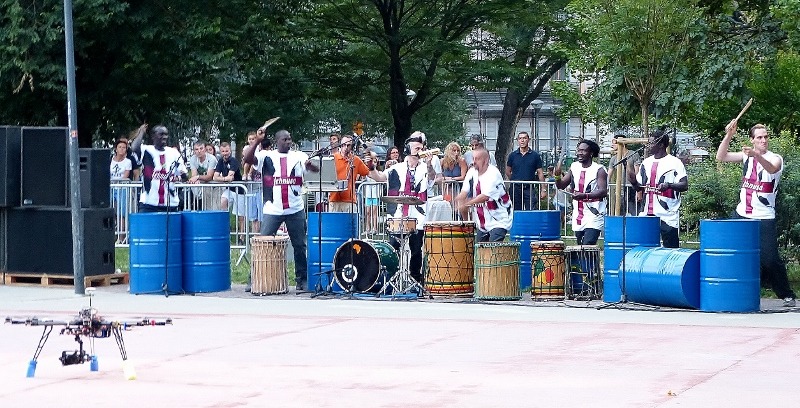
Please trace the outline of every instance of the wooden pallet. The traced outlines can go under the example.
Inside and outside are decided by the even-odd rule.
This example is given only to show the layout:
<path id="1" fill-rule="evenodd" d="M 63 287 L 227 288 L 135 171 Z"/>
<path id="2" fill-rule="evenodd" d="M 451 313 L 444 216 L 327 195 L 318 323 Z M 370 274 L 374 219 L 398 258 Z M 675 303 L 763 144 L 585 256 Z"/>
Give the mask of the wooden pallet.
<path id="1" fill-rule="evenodd" d="M 52 275 L 44 274 L 22 273 L 6 272 L 3 284 L 10 285 L 55 286 L 53 287 L 68 286 L 75 286 L 74 276 L 64 275 Z M 116 284 L 129 284 L 129 273 L 116 273 L 113 274 L 88 276 L 84 277 L 84 281 L 85 287 L 93 287 L 108 286 Z"/>

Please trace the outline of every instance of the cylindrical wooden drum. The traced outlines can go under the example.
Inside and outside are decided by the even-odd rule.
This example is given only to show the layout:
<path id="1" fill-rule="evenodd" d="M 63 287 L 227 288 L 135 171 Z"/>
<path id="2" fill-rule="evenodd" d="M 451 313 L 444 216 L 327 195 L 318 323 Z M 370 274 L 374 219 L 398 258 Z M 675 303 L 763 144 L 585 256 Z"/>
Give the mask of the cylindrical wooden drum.
<path id="1" fill-rule="evenodd" d="M 475 225 L 471 222 L 429 222 L 424 225 L 424 243 L 428 267 L 428 271 L 425 281 L 426 290 L 432 295 L 467 294 L 474 292 L 474 258 Z"/>
<path id="2" fill-rule="evenodd" d="M 565 295 L 566 299 L 583 299 L 587 300 L 600 299 L 602 295 L 602 281 L 601 266 L 599 258 L 599 247 L 592 245 L 577 245 L 565 247 L 565 256 L 567 263 L 567 273 Z"/>
<path id="3" fill-rule="evenodd" d="M 289 237 L 285 235 L 280 235 L 276 236 L 255 236 L 251 238 L 251 252 L 252 256 L 251 265 L 251 294 L 256 295 L 282 294 L 288 292 L 288 274 L 286 264 L 286 249 L 289 241 Z"/>
<path id="4" fill-rule="evenodd" d="M 478 299 L 491 300 L 517 300 L 521 298 L 519 284 L 520 242 L 483 242 L 476 244 L 475 255 L 475 288 L 474 297 Z"/>
<path id="5" fill-rule="evenodd" d="M 563 241 L 531 241 L 531 248 L 532 290 L 532 296 L 564 296 L 564 287 L 565 263 L 564 252 L 565 246 Z"/>

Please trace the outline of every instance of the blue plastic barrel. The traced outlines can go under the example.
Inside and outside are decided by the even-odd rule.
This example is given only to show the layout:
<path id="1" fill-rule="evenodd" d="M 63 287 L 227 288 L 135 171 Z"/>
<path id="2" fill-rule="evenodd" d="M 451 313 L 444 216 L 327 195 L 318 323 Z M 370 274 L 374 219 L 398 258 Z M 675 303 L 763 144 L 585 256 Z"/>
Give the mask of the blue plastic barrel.
<path id="1" fill-rule="evenodd" d="M 603 301 L 608 302 L 615 302 L 621 300 L 621 283 L 618 271 L 625 252 L 636 247 L 660 247 L 660 218 L 644 216 L 640 217 L 626 216 L 624 220 L 625 229 L 623 230 L 623 216 L 605 216 L 604 247 Z M 625 237 L 624 242 L 625 251 L 623 251 L 623 232 Z"/>
<path id="2" fill-rule="evenodd" d="M 637 247 L 625 253 L 626 271 L 624 278 L 627 296 L 630 301 L 653 305 L 699 309 L 700 303 L 700 271 L 700 252 L 695 250 L 679 248 L 659 248 Z"/>
<path id="3" fill-rule="evenodd" d="M 747 312 L 760 310 L 760 226 L 757 220 L 734 219 L 736 220 L 702 220 L 700 224 L 700 310 L 707 311 Z"/>
<path id="4" fill-rule="evenodd" d="M 520 289 L 530 288 L 532 284 L 531 245 L 531 241 L 551 241 L 560 240 L 561 237 L 560 232 L 560 212 L 557 210 L 543 210 L 539 211 L 515 211 L 510 232 L 510 240 L 520 242 L 520 259 L 519 278 Z"/>
<path id="5" fill-rule="evenodd" d="M 183 293 L 182 248 L 182 217 L 180 213 L 135 213 L 130 215 L 130 294 L 165 293 Z"/>
<path id="6" fill-rule="evenodd" d="M 338 248 L 351 238 L 357 238 L 357 226 L 358 214 L 342 213 L 308 212 L 308 234 L 307 247 L 308 253 L 307 290 L 315 291 L 318 281 L 323 289 L 327 288 L 333 273 L 325 273 L 333 270 L 334 257 Z M 333 289 L 337 291 L 343 290 L 335 283 Z"/>
<path id="7" fill-rule="evenodd" d="M 183 289 L 189 293 L 196 293 L 215 292 L 229 290 L 231 286 L 230 259 L 230 220 L 228 211 L 188 211 L 182 213 L 183 255 Z"/>

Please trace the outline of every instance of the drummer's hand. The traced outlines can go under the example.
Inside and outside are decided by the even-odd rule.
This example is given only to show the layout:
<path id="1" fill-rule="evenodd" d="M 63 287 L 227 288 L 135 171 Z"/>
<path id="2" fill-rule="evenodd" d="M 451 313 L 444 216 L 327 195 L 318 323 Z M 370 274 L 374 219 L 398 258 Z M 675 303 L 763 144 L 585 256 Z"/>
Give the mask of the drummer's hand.
<path id="1" fill-rule="evenodd" d="M 734 119 L 725 126 L 726 136 L 732 136 L 736 133 L 737 129 L 738 119 Z"/>
<path id="2" fill-rule="evenodd" d="M 262 141 L 265 137 L 266 128 L 262 127 L 258 129 L 257 128 L 255 140 L 258 142 Z"/>

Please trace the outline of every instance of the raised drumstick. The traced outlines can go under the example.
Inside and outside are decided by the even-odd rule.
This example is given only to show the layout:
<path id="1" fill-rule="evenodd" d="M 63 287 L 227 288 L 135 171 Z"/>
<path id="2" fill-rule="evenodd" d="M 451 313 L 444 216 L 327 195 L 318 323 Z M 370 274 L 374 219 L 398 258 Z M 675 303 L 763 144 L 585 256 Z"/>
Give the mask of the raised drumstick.
<path id="1" fill-rule="evenodd" d="M 735 119 L 735 121 L 739 122 L 738 121 L 749 108 L 751 105 L 753 101 L 753 98 L 750 98 L 749 100 L 740 112 Z"/>

